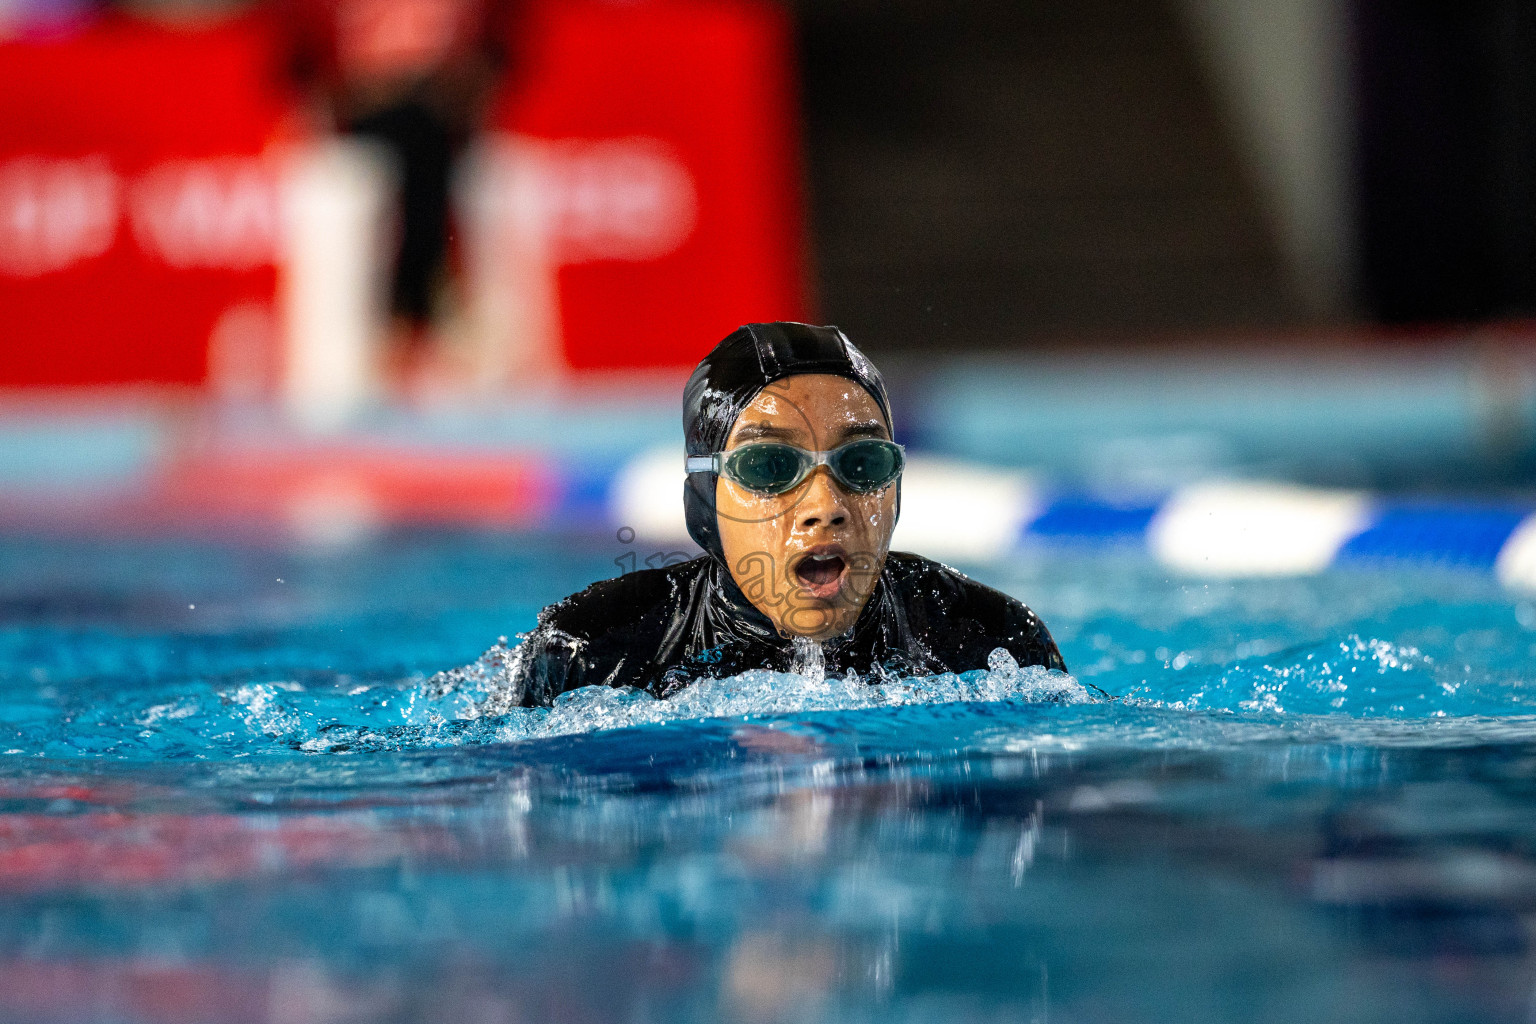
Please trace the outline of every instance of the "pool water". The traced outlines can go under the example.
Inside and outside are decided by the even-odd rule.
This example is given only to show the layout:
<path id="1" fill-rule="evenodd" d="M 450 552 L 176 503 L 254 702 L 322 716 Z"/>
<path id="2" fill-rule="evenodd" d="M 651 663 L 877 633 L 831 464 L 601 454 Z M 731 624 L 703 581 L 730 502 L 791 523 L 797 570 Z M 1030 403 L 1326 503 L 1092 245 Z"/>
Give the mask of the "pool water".
<path id="1" fill-rule="evenodd" d="M 397 533 L 345 550 L 179 539 L 6 538 L 0 548 L 0 1019 L 20 1021 L 1315 1021 L 1528 1021 L 1536 1010 L 1536 606 L 1476 574 L 1383 565 L 1298 579 L 1213 582 L 1174 578 L 1135 553 L 1046 551 L 967 570 L 1031 603 L 1058 638 L 1073 677 L 996 663 L 991 671 L 889 683 L 764 673 L 702 682 L 669 701 L 605 690 L 568 695 L 554 710 L 504 709 L 495 700 L 506 649 L 544 603 L 618 570 L 628 551 L 611 538 Z"/>

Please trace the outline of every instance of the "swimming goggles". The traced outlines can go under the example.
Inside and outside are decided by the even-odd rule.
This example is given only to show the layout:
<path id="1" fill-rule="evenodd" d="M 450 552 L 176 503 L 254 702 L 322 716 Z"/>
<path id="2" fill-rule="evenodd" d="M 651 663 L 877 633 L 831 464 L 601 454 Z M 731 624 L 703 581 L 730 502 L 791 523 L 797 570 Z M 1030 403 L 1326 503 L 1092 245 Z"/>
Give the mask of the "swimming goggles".
<path id="1" fill-rule="evenodd" d="M 882 439 L 859 439 L 844 444 L 830 451 L 809 451 L 781 442 L 755 442 L 726 452 L 686 457 L 686 472 L 716 472 L 748 490 L 765 495 L 778 495 L 795 488 L 820 465 L 826 465 L 834 478 L 849 490 L 865 493 L 883 489 L 901 475 L 904 467 L 904 450 L 902 446 Z"/>

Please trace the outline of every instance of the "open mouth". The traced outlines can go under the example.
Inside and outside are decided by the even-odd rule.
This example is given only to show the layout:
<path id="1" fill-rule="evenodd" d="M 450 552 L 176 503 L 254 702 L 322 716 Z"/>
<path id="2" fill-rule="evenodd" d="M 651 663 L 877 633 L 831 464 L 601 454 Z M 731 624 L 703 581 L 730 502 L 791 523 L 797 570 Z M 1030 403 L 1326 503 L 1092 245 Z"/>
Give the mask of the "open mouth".
<path id="1" fill-rule="evenodd" d="M 845 558 L 839 553 L 829 552 L 807 554 L 794 567 L 794 576 L 812 596 L 823 598 L 835 595 L 841 588 L 842 578 L 847 566 Z"/>

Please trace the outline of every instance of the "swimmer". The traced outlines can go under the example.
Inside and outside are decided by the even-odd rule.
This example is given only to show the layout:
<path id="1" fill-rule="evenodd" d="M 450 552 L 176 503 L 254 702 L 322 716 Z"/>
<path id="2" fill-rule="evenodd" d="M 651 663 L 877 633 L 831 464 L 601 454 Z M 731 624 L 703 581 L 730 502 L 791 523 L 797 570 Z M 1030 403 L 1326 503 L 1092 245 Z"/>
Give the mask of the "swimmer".
<path id="1" fill-rule="evenodd" d="M 888 549 L 899 512 L 903 449 L 893 441 L 890 401 L 879 372 L 839 329 L 792 323 L 748 324 L 729 335 L 697 366 L 684 391 L 686 526 L 704 554 L 664 568 L 638 570 L 601 582 L 544 609 L 512 661 L 513 686 L 525 706 L 548 705 L 561 693 L 587 685 L 632 686 L 663 698 L 698 678 L 731 676 L 753 669 L 790 671 L 808 643 L 819 644 L 826 674 L 855 672 L 868 681 L 987 668 L 990 653 L 1002 647 L 1019 665 L 1065 670 L 1061 655 L 1043 623 L 1023 604 L 932 560 Z"/>

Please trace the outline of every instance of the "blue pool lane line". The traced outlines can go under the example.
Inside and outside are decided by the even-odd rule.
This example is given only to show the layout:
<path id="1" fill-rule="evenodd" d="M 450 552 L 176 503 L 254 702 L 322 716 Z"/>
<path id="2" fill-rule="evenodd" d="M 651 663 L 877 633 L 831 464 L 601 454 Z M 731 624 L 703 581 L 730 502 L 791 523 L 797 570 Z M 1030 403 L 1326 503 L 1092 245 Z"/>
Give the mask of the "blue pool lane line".
<path id="1" fill-rule="evenodd" d="M 1150 548 L 1160 561 L 1200 574 L 1196 559 L 1218 555 L 1208 574 L 1218 576 L 1294 575 L 1334 566 L 1396 564 L 1449 567 L 1495 572 L 1511 587 L 1536 589 L 1536 508 L 1451 502 L 1405 501 L 1275 485 L 1223 485 L 1237 496 L 1224 523 L 1221 505 L 1200 512 L 1186 508 L 1179 491 L 1158 502 L 1124 506 L 1081 495 L 1057 497 L 1020 531 L 1020 546 L 1043 543 L 1137 544 Z M 1257 556 L 1279 548 L 1290 554 L 1285 558 L 1244 560 L 1245 548 Z M 1182 535 L 1189 552 L 1170 552 L 1165 538 Z M 1321 504 L 1324 522 L 1320 525 L 1303 510 L 1312 503 Z M 1236 559 L 1222 538 L 1243 535 Z M 1295 532 L 1309 534 L 1319 547 L 1293 543 Z M 1284 504 L 1272 516 L 1266 513 L 1265 504 Z M 1272 500 L 1275 491 L 1283 493 L 1283 503 Z M 1242 520 L 1248 520 L 1253 528 L 1242 531 Z M 1241 500 L 1249 495 L 1256 500 L 1253 506 Z"/>
<path id="2" fill-rule="evenodd" d="M 1338 566 L 1401 563 L 1498 571 L 1510 584 L 1536 586 L 1536 564 L 1521 565 L 1536 560 L 1536 509 L 1504 507 L 1482 507 L 1462 502 L 1399 502 L 1371 499 L 1359 529 L 1344 532 L 1325 564 Z M 1020 533 L 1020 547 L 1044 543 L 1102 546 L 1111 544 L 1148 546 L 1151 527 L 1165 504 L 1172 506 L 1172 501 L 1125 505 L 1081 495 L 1054 498 Z M 1213 571 L 1213 575 L 1288 575 L 1282 566 L 1273 572 Z M 1262 549 L 1267 538 L 1256 533 L 1252 544 Z M 1527 527 L 1519 543 L 1511 544 L 1522 527 Z"/>
<path id="3" fill-rule="evenodd" d="M 1305 575 L 1337 566 L 1388 564 L 1447 567 L 1490 572 L 1512 588 L 1536 590 L 1536 504 L 1393 499 L 1364 493 L 1257 481 L 1210 481 L 1181 488 L 1156 498 L 1116 500 L 1089 493 L 1051 493 L 1023 473 L 929 461 L 914 455 L 903 488 L 903 514 L 893 545 L 964 564 L 1048 546 L 1142 549 L 1173 570 L 1194 576 L 1225 577 Z M 657 541 L 686 541 L 680 511 L 681 470 L 674 452 L 651 452 L 622 468 L 609 491 L 610 521 Z"/>
<path id="4" fill-rule="evenodd" d="M 1408 560 L 1483 569 L 1493 569 L 1502 550 L 1528 513 L 1511 509 L 1479 508 L 1462 505 L 1384 505 L 1378 507 L 1373 524 L 1346 542 L 1339 552 L 1338 561 Z"/>
<path id="5" fill-rule="evenodd" d="M 1086 495 L 1057 496 L 1036 518 L 1026 523 L 1020 539 L 1026 542 L 1035 540 L 1095 544 L 1143 542 L 1149 526 L 1159 507 L 1158 503 L 1136 502 L 1126 504 L 1112 503 Z"/>

